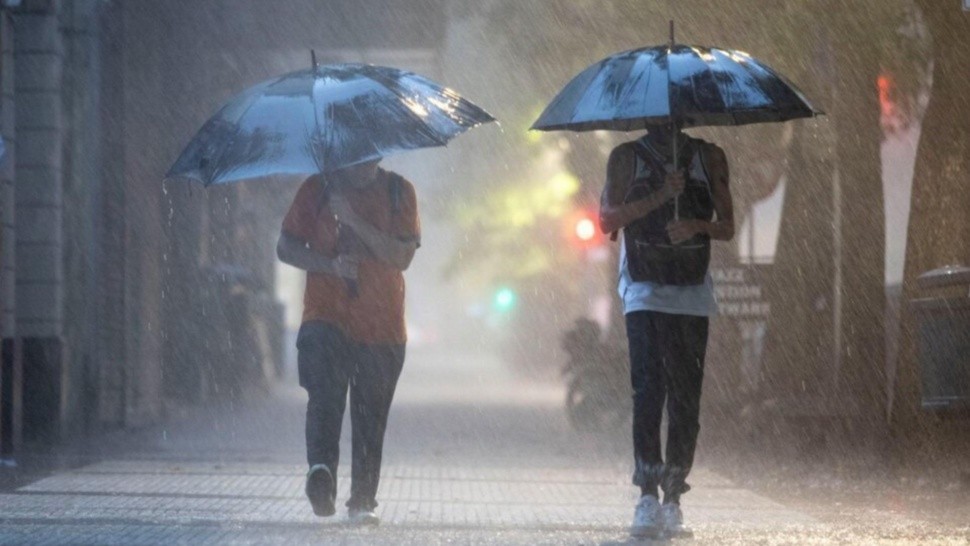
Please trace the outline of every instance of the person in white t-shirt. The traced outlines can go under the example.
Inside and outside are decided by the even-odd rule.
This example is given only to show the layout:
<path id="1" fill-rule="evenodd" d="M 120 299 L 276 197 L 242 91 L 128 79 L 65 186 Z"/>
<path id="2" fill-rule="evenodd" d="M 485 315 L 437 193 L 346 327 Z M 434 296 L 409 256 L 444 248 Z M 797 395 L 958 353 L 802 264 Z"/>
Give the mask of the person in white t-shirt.
<path id="1" fill-rule="evenodd" d="M 619 145 L 610 155 L 606 184 L 601 198 L 600 221 L 604 233 L 623 231 L 618 289 L 624 308 L 629 345 L 634 406 L 633 433 L 635 464 L 633 483 L 642 489 L 630 533 L 639 537 L 673 536 L 687 533 L 680 508 L 680 496 L 689 490 L 686 479 L 692 467 L 699 428 L 699 411 L 709 318 L 718 312 L 709 269 L 711 240 L 730 241 L 735 231 L 727 161 L 722 149 L 676 130 L 677 170 L 674 166 L 674 134 L 670 126 L 656 126 L 640 139 Z M 669 424 L 665 458 L 661 456 L 660 425 L 665 402 Z M 664 495 L 662 505 L 658 495 L 662 488 Z"/>

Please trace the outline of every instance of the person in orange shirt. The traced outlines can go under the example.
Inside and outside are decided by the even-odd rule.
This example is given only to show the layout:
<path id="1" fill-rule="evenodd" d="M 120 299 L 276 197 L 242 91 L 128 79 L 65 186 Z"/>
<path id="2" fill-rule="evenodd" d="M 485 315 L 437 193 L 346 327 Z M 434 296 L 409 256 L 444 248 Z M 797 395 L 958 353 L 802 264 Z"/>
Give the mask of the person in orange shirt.
<path id="1" fill-rule="evenodd" d="M 352 523 L 378 525 L 376 494 L 379 481 L 384 435 L 391 402 L 404 363 L 406 338 L 404 315 L 405 285 L 402 272 L 408 268 L 420 243 L 420 224 L 413 185 L 397 174 L 381 169 L 375 160 L 323 175 L 313 175 L 302 184 L 283 222 L 277 253 L 281 261 L 307 271 L 303 319 L 297 341 L 299 382 L 309 395 L 306 422 L 308 472 L 305 490 L 316 516 L 329 516 L 335 513 L 336 478 L 341 427 L 349 389 L 352 431 L 351 497 L 346 504 Z"/>

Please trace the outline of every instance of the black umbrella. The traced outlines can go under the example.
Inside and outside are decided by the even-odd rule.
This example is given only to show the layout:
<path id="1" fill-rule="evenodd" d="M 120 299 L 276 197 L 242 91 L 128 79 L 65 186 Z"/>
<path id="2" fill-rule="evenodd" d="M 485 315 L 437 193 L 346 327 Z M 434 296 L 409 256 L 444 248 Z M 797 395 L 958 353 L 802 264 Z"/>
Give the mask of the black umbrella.
<path id="1" fill-rule="evenodd" d="M 608 57 L 588 67 L 567 84 L 548 105 L 531 128 L 544 131 L 563 130 L 581 131 L 600 130 L 632 131 L 659 124 L 675 124 L 681 127 L 736 125 L 767 122 L 778 122 L 821 115 L 795 86 L 783 76 L 745 52 L 728 49 L 675 44 L 674 27 L 671 21 L 669 44 L 626 51 Z M 674 140 L 673 154 L 676 168 L 677 148 Z"/>
<path id="2" fill-rule="evenodd" d="M 823 113 L 812 106 L 801 92 L 783 76 L 747 53 L 729 49 L 675 44 L 671 22 L 670 44 L 625 51 L 608 57 L 583 70 L 556 95 L 531 127 L 541 131 L 586 131 L 599 130 L 630 131 L 643 128 L 647 125 L 676 122 L 683 127 L 715 125 L 740 125 L 812 117 Z"/>

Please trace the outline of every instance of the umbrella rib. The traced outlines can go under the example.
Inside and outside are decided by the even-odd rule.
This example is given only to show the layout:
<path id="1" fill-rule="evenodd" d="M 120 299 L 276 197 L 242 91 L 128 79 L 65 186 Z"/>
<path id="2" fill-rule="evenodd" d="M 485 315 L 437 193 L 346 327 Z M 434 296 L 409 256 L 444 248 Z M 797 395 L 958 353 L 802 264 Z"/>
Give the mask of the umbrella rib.
<path id="1" fill-rule="evenodd" d="M 718 95 L 723 106 L 723 111 L 731 116 L 732 120 L 734 120 L 734 113 L 731 105 L 726 99 L 725 94 L 722 90 L 717 77 L 718 72 L 715 72 L 714 67 L 701 56 L 698 56 L 705 66 L 712 79 L 712 84 Z M 713 49 L 709 49 L 708 52 L 712 59 L 717 63 L 717 58 L 712 54 Z M 730 79 L 735 82 L 733 74 L 729 71 L 725 71 Z"/>
<path id="2" fill-rule="evenodd" d="M 674 99 L 671 93 L 672 71 L 673 68 L 672 57 L 674 50 L 673 38 L 669 47 L 668 45 L 666 56 L 667 64 L 667 70 L 666 95 L 668 102 L 667 109 L 669 118 L 672 125 L 675 125 L 677 121 L 675 117 L 676 115 L 674 111 Z M 674 154 L 674 162 L 676 167 L 677 154 L 675 149 Z M 677 143 L 675 139 L 673 143 Z"/>
<path id="3" fill-rule="evenodd" d="M 228 150 L 235 142 L 241 129 L 240 121 L 255 105 L 258 101 L 259 95 L 254 95 L 249 104 L 238 117 L 234 121 L 235 129 L 220 152 L 217 160 L 212 162 L 213 170 L 213 174 L 215 174 L 222 159 Z M 204 185 L 209 185 L 214 183 L 210 178 L 209 182 Z"/>
<path id="4" fill-rule="evenodd" d="M 748 65 L 750 63 L 738 63 L 742 68 L 752 76 L 752 78 L 768 99 L 768 102 L 771 108 L 765 108 L 765 110 L 773 113 L 775 117 L 774 121 L 783 121 L 778 108 L 776 99 L 762 83 L 762 79 L 756 71 L 756 67 L 773 77 L 784 83 L 784 80 L 778 79 L 778 75 L 771 70 L 766 66 L 760 63 Z"/>
<path id="5" fill-rule="evenodd" d="M 654 75 L 654 71 L 655 65 L 652 59 L 648 63 L 648 69 L 645 75 L 646 79 L 644 87 L 644 96 L 643 100 L 645 105 L 647 102 L 647 98 L 649 97 L 650 85 L 653 79 Z M 667 94 L 669 102 L 669 85 Z M 668 105 L 668 111 L 669 109 L 669 103 Z"/>
<path id="6" fill-rule="evenodd" d="M 786 87 L 804 108 L 814 115 L 817 115 L 818 111 L 808 100 L 799 89 L 782 74 L 777 72 L 769 66 L 759 62 L 759 65 L 763 70 L 786 86 Z"/>
<path id="7" fill-rule="evenodd" d="M 378 79 L 373 77 L 369 74 L 362 72 L 358 74 L 376 83 L 388 91 L 400 100 L 407 100 L 408 98 L 397 92 L 386 84 Z M 441 146 L 447 146 L 447 140 L 442 140 L 436 135 L 434 131 L 425 130 L 423 133 Z M 405 107 L 404 109 L 410 117 L 419 123 L 423 127 L 427 129 L 427 123 L 409 108 Z"/>
<path id="8" fill-rule="evenodd" d="M 319 149 L 322 151 L 327 149 L 323 140 L 324 136 L 321 131 L 321 125 L 317 105 L 315 92 L 317 83 L 318 73 L 315 69 L 312 79 L 310 91 L 310 100 L 312 112 L 314 120 L 314 131 L 319 143 Z M 319 157 L 319 155 L 313 148 L 313 142 L 310 138 L 310 154 L 319 172 L 323 172 L 324 164 L 324 158 Z M 332 108 L 332 104 L 328 104 L 328 109 Z"/>
<path id="9" fill-rule="evenodd" d="M 423 129 L 423 133 L 441 146 L 447 146 L 447 140 L 443 140 L 439 138 L 435 131 L 429 129 L 427 123 L 409 108 L 405 107 L 404 109 L 410 117 L 418 122 Z M 401 99 L 407 99 L 399 94 L 386 87 L 393 94 Z"/>
<path id="10" fill-rule="evenodd" d="M 636 50 L 641 59 L 645 51 L 655 50 L 658 55 L 662 54 L 667 55 L 667 65 L 666 82 L 661 85 L 665 86 L 666 91 L 664 95 L 667 99 L 667 110 L 668 118 L 672 119 L 673 113 L 671 108 L 672 104 L 670 97 L 670 56 L 663 52 L 668 50 L 667 46 L 657 46 L 655 47 L 647 47 Z M 656 65 L 654 61 L 656 57 L 651 57 L 648 64 L 649 68 L 645 84 L 643 101 L 645 105 L 649 96 L 650 84 L 654 77 Z M 647 119 L 654 119 L 658 116 L 641 115 L 636 117 L 615 117 L 614 120 L 619 121 L 624 121 L 631 125 L 636 121 L 641 121 L 643 126 L 648 125 Z"/>
<path id="11" fill-rule="evenodd" d="M 620 101 L 614 101 L 614 111 L 612 115 L 609 119 L 596 121 L 590 121 L 586 123 L 592 127 L 599 125 L 608 126 L 612 126 L 622 122 L 629 123 L 630 120 L 635 118 L 623 117 L 620 113 L 623 109 L 624 102 Z M 649 90 L 649 85 L 652 75 L 652 63 L 644 74 L 645 84 L 645 90 Z M 638 60 L 643 57 L 634 58 L 630 61 L 631 65 L 627 75 L 627 82 L 630 77 L 637 65 Z M 573 107 L 572 119 L 575 119 L 578 113 L 577 110 L 579 103 Z M 587 88 L 587 92 L 597 81 L 594 77 Z M 625 88 L 623 95 L 625 101 L 629 96 Z M 614 65 L 619 58 L 613 58 Z M 625 81 L 624 86 L 628 85 Z"/>
<path id="12" fill-rule="evenodd" d="M 352 111 L 357 120 L 359 125 L 365 126 L 364 121 L 361 117 L 359 109 L 353 107 Z M 378 146 L 374 143 L 372 138 L 368 138 L 367 140 L 373 150 L 380 156 L 380 152 Z"/>

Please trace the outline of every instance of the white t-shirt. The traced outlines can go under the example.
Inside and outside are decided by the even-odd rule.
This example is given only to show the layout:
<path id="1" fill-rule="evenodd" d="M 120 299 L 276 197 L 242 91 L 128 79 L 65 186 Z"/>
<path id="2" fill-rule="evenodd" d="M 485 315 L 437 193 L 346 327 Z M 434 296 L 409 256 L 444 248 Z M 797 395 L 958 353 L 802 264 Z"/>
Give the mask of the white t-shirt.
<path id="1" fill-rule="evenodd" d="M 664 313 L 711 317 L 717 314 L 718 307 L 714 293 L 712 277 L 709 272 L 705 275 L 704 283 L 697 285 L 671 285 L 648 282 L 633 282 L 628 270 L 625 246 L 621 236 L 620 241 L 620 261 L 618 291 L 624 307 L 624 314 L 639 311 L 655 311 Z"/>

